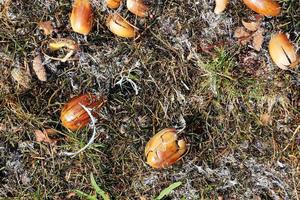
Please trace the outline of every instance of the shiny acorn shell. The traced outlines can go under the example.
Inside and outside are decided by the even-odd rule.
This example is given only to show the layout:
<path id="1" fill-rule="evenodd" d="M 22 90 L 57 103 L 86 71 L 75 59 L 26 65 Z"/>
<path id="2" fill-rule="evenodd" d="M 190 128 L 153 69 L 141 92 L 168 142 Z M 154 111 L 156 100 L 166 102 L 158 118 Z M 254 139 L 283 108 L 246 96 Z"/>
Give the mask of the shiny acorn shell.
<path id="1" fill-rule="evenodd" d="M 143 0 L 127 0 L 126 3 L 127 9 L 132 13 L 140 17 L 146 17 L 148 13 L 147 13 L 149 9 L 147 5 L 146 6 Z"/>
<path id="2" fill-rule="evenodd" d="M 180 140 L 177 139 L 177 132 L 175 128 L 165 128 L 156 134 L 150 139 L 145 148 L 145 155 L 147 159 L 147 163 L 154 168 L 164 168 L 169 166 L 173 164 L 177 161 L 182 158 L 187 151 L 187 146 L 185 140 L 182 139 Z"/>
<path id="3" fill-rule="evenodd" d="M 98 109 L 102 107 L 106 101 L 106 98 L 102 96 L 100 97 L 95 96 L 97 95 L 89 94 L 83 94 L 78 96 L 77 96 L 68 101 L 64 106 L 61 112 L 60 120 L 61 120 L 63 126 L 68 129 L 72 131 L 75 131 L 80 129 L 83 128 L 88 125 L 91 120 L 87 112 L 83 109 L 82 105 L 88 108 L 94 109 Z"/>
<path id="4" fill-rule="evenodd" d="M 111 9 L 116 9 L 120 6 L 121 2 L 121 0 L 106 0 L 106 6 Z"/>
<path id="5" fill-rule="evenodd" d="M 72 11 L 70 19 L 72 29 L 76 32 L 81 34 L 86 35 L 91 31 L 93 22 L 93 13 L 91 5 L 89 1 L 90 0 L 75 0 Z"/>
<path id="6" fill-rule="evenodd" d="M 295 68 L 296 66 L 299 62 L 299 58 L 297 55 L 296 49 L 292 43 L 289 40 L 286 34 L 282 33 L 277 33 L 272 36 L 270 41 L 269 44 L 269 52 L 272 59 L 276 65 L 280 68 L 285 70 L 289 68 Z"/>
<path id="7" fill-rule="evenodd" d="M 116 12 L 115 14 L 109 15 L 107 19 L 106 24 L 110 31 L 117 35 L 118 36 L 128 38 L 134 38 L 136 34 L 136 28 L 125 19 L 118 14 Z"/>
<path id="8" fill-rule="evenodd" d="M 247 6 L 248 7 L 252 10 L 259 14 L 266 16 L 277 16 L 280 14 L 281 8 L 279 4 L 274 0 L 243 0 L 243 1 Z"/>

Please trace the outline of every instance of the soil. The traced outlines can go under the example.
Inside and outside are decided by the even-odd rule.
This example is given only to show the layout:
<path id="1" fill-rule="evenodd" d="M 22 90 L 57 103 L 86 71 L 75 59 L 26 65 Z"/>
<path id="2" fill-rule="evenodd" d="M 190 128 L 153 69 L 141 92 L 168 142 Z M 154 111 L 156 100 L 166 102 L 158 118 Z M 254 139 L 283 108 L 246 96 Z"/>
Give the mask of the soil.
<path id="1" fill-rule="evenodd" d="M 243 26 L 242 21 L 254 21 L 259 16 L 245 6 L 242 1 L 231 0 L 226 10 L 218 15 L 213 12 L 215 4 L 214 0 L 163 0 L 147 1 L 151 14 L 145 18 L 139 18 L 127 11 L 125 3 L 116 11 L 106 8 L 105 3 L 99 0 L 91 0 L 94 13 L 93 30 L 86 36 L 73 32 L 69 20 L 73 2 L 69 0 L 2 0 L 0 6 L 0 199 L 80 199 L 76 190 L 93 195 L 95 191 L 91 184 L 89 174 L 93 174 L 99 187 L 107 193 L 111 199 L 155 199 L 164 188 L 179 180 L 183 183 L 168 195 L 167 199 L 274 199 L 299 199 L 300 189 L 299 145 L 300 141 L 300 108 L 299 83 L 300 77 L 298 69 L 282 70 L 274 64 L 268 52 L 268 43 L 272 34 L 280 31 L 285 32 L 296 47 L 300 45 L 300 0 L 280 0 L 281 14 L 277 17 L 262 17 L 260 26 L 264 31 L 264 41 L 259 52 L 250 43 L 242 44 L 233 36 L 236 29 Z M 107 102 L 103 108 L 97 111 L 96 136 L 94 143 L 74 157 L 66 156 L 63 152 L 75 152 L 87 143 L 93 133 L 91 125 L 76 132 L 70 132 L 60 124 L 60 112 L 64 104 L 73 97 L 88 92 L 107 97 Z M 166 169 L 153 169 L 146 162 L 144 151 L 146 143 L 156 132 L 168 127 L 174 127 L 180 131 L 179 136 L 188 140 L 189 151 L 182 159 Z M 107 15 L 117 11 L 139 29 L 139 35 L 134 39 L 121 38 L 110 32 L 106 25 Z M 46 45 L 52 39 L 70 38 L 80 46 L 65 63 L 52 57 L 61 58 L 69 51 L 64 49 L 54 52 L 48 50 Z M 33 70 L 32 64 L 36 55 L 40 55 L 47 74 L 47 81 L 40 81 Z M 55 142 L 41 142 L 36 140 L 35 130 L 51 129 L 57 130 L 51 137 Z M 51 21 L 53 32 L 48 36 L 38 27 L 41 21 Z M 15 69 L 25 72 L 16 79 L 11 72 Z"/>

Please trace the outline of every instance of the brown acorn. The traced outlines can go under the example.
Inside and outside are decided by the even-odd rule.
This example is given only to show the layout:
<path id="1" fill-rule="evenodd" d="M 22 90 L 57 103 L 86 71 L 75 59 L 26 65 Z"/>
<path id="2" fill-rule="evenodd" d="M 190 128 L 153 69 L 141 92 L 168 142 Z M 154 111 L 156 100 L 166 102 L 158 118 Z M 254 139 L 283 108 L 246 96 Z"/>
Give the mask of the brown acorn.
<path id="1" fill-rule="evenodd" d="M 288 69 L 289 68 L 295 68 L 299 62 L 299 58 L 297 54 L 296 49 L 292 43 L 289 40 L 286 34 L 282 33 L 277 33 L 272 36 L 270 41 L 269 44 L 269 52 L 272 59 L 278 67 L 284 70 Z"/>
<path id="2" fill-rule="evenodd" d="M 112 9 L 116 9 L 120 6 L 121 2 L 121 0 L 106 0 L 106 5 L 107 7 Z"/>
<path id="3" fill-rule="evenodd" d="M 145 148 L 145 155 L 147 159 L 147 163 L 154 168 L 164 168 L 169 166 L 173 164 L 184 156 L 188 149 L 187 146 L 186 142 L 184 139 L 178 140 L 177 132 L 175 128 L 166 128 L 162 130 L 161 130 L 150 139 Z"/>
<path id="4" fill-rule="evenodd" d="M 75 97 L 68 101 L 64 106 L 61 112 L 61 114 L 60 118 L 63 126 L 72 131 L 75 131 L 85 127 L 91 120 L 89 115 L 88 114 L 81 105 L 82 105 L 88 108 L 94 109 L 98 109 L 102 107 L 106 101 L 106 98 L 102 96 L 98 97 L 95 95 L 91 94 L 87 93 L 89 94 L 83 94 Z M 92 114 L 95 115 L 95 112 L 94 114 L 92 110 Z"/>
<path id="5" fill-rule="evenodd" d="M 216 5 L 214 11 L 214 13 L 219 14 L 221 14 L 226 8 L 229 2 L 229 0 L 215 0 Z"/>
<path id="6" fill-rule="evenodd" d="M 89 1 L 90 0 L 75 0 L 72 11 L 70 19 L 71 23 L 71 26 L 73 30 L 74 31 L 81 34 L 86 35 L 90 32 L 92 28 L 93 18 L 93 13 L 91 5 Z"/>
<path id="7" fill-rule="evenodd" d="M 147 13 L 149 9 L 147 5 L 146 6 L 144 2 L 142 1 L 144 0 L 127 0 L 126 5 L 128 10 L 132 13 L 140 17 L 146 17 L 147 15 Z"/>
<path id="8" fill-rule="evenodd" d="M 125 19 L 118 14 L 113 14 L 108 16 L 107 21 L 106 23 L 110 31 L 117 35 L 121 37 L 130 38 L 134 38 L 136 34 L 137 31 L 136 28 Z"/>
<path id="9" fill-rule="evenodd" d="M 248 7 L 252 10 L 259 14 L 266 16 L 277 16 L 280 14 L 281 8 L 279 4 L 276 1 L 272 0 L 243 0 L 243 1 L 247 6 Z"/>

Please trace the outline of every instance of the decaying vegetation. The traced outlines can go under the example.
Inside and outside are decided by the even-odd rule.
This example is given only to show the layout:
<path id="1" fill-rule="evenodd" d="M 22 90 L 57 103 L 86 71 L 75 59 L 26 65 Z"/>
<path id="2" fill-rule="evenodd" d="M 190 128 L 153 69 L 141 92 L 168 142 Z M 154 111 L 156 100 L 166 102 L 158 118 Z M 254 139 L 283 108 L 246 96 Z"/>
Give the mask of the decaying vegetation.
<path id="1" fill-rule="evenodd" d="M 181 181 L 182 185 L 174 190 L 169 197 L 175 199 L 299 199 L 300 192 L 299 163 L 300 121 L 299 70 L 283 70 L 275 66 L 270 58 L 267 47 L 272 33 L 280 31 L 288 33 L 292 42 L 299 47 L 300 42 L 300 0 L 279 0 L 282 7 L 281 16 L 261 19 L 259 25 L 264 34 L 261 48 L 253 48 L 252 38 L 243 43 L 239 37 L 234 37 L 235 30 L 244 26 L 242 21 L 259 21 L 256 14 L 247 8 L 241 1 L 231 0 L 223 14 L 214 14 L 214 0 L 157 0 L 151 3 L 152 15 L 146 18 L 138 18 L 131 14 L 123 7 L 119 10 L 132 23 L 139 28 L 140 35 L 135 39 L 122 39 L 112 34 L 106 26 L 106 16 L 113 11 L 105 8 L 102 1 L 93 0 L 94 27 L 87 37 L 72 32 L 69 20 L 72 2 L 68 0 L 14 0 L 0 1 L 0 105 L 0 197 L 4 199 L 79 199 L 73 191 L 77 190 L 87 193 L 95 192 L 90 182 L 90 173 L 94 175 L 98 185 L 113 199 L 152 199 L 173 182 Z M 76 132 L 69 132 L 59 123 L 60 109 L 69 98 L 85 92 L 108 96 L 107 104 L 99 114 L 96 139 L 90 147 L 75 157 L 64 156 L 61 152 L 75 152 L 86 144 L 93 132 L 89 128 Z M 145 163 L 144 146 L 153 134 L 166 127 L 173 127 L 184 130 L 179 134 L 186 138 L 190 146 L 188 154 L 177 164 L 167 169 L 154 170 Z M 68 38 L 78 43 L 79 47 L 65 62 L 49 57 L 62 58 L 69 52 L 65 48 L 54 52 L 45 48 L 45 42 L 56 38 Z M 44 67 L 47 75 L 45 81 L 39 80 L 32 68 L 33 61 L 37 54 L 41 56 L 42 66 L 39 60 L 39 67 Z M 27 79 L 22 83 L 12 76 L 12 72 L 21 71 L 18 75 Z M 47 36 L 38 26 L 43 20 L 46 24 Z M 47 141 L 37 140 L 35 133 L 48 137 Z M 252 34 L 256 31 L 247 31 Z"/>

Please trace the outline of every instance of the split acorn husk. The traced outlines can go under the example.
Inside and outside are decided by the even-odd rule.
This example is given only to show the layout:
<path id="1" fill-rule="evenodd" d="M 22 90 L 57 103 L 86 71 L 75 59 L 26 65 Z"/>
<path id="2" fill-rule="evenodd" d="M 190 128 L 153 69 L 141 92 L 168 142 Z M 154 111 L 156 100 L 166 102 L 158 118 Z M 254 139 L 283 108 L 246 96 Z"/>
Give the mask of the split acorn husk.
<path id="1" fill-rule="evenodd" d="M 290 68 L 295 68 L 299 62 L 299 57 L 297 54 L 296 49 L 285 33 L 277 33 L 272 36 L 270 41 L 269 44 L 269 52 L 272 59 L 276 65 L 280 68 L 284 70 L 286 70 Z"/>
<path id="2" fill-rule="evenodd" d="M 137 28 L 135 27 L 131 24 L 125 19 L 118 14 L 116 13 L 108 16 L 106 23 L 106 24 L 110 31 L 117 35 L 118 36 L 126 38 L 133 38 L 136 36 Z"/>
<path id="3" fill-rule="evenodd" d="M 145 154 L 147 161 L 147 162 L 151 167 L 156 168 L 165 168 L 172 165 L 183 157 L 187 151 L 187 145 L 185 140 L 184 139 L 178 140 L 177 132 L 175 128 L 165 128 L 153 136 L 148 142 L 145 148 Z"/>
<path id="4" fill-rule="evenodd" d="M 93 12 L 92 7 L 89 0 L 75 0 L 72 11 L 70 19 L 72 29 L 76 32 L 84 35 L 88 35 L 92 28 L 93 22 Z"/>
<path id="5" fill-rule="evenodd" d="M 106 97 L 102 96 L 98 96 L 88 93 L 87 94 L 83 94 L 75 97 L 68 101 L 63 107 L 60 118 L 61 121 L 63 126 L 68 129 L 72 131 L 76 131 L 87 126 L 91 120 L 89 115 L 88 114 L 81 105 L 82 105 L 88 108 L 93 109 L 92 113 L 94 116 L 96 115 L 94 111 L 97 109 L 100 109 L 104 105 L 106 101 Z"/>
<path id="6" fill-rule="evenodd" d="M 279 4 L 274 0 L 243 0 L 247 7 L 259 14 L 266 16 L 277 16 L 280 14 L 281 8 Z"/>

